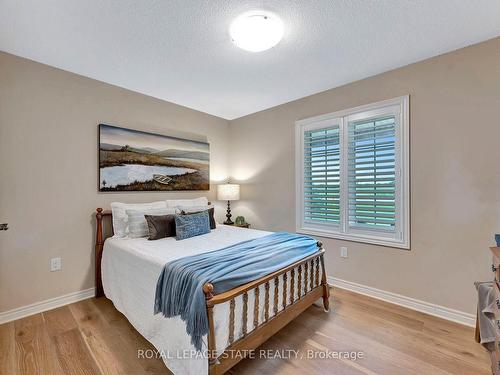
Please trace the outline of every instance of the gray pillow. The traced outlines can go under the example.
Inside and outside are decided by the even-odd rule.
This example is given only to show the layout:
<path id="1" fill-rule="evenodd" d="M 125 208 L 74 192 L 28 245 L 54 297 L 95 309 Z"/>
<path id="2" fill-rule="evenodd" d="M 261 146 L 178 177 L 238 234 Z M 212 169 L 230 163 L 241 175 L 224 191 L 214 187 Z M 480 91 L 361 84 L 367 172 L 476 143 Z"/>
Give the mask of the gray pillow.
<path id="1" fill-rule="evenodd" d="M 203 212 L 186 215 L 175 215 L 176 235 L 176 239 L 181 240 L 204 234 L 209 233 L 210 231 L 210 223 L 208 211 L 203 211 Z"/>
<path id="2" fill-rule="evenodd" d="M 157 240 L 163 238 L 176 236 L 175 215 L 172 214 L 168 215 L 144 215 L 148 226 L 149 234 L 148 240 Z"/>

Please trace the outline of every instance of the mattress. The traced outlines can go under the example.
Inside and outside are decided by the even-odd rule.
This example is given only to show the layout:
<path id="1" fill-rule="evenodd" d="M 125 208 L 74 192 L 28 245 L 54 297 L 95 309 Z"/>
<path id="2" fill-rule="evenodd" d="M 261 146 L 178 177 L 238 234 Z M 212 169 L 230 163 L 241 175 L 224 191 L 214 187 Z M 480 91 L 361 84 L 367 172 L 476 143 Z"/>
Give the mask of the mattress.
<path id="1" fill-rule="evenodd" d="M 239 242 L 264 236 L 270 232 L 221 225 L 207 234 L 179 241 L 174 238 L 167 238 L 155 241 L 149 241 L 144 238 L 130 239 L 112 238 L 105 240 L 102 262 L 102 281 L 105 294 L 120 312 L 124 314 L 137 331 L 154 345 L 162 356 L 167 367 L 175 374 L 190 374 L 203 375 L 208 374 L 208 361 L 196 352 L 185 329 L 185 324 L 179 317 L 165 318 L 160 314 L 154 315 L 154 301 L 156 284 L 162 268 L 166 263 L 179 258 L 219 249 Z M 220 355 L 228 345 L 229 325 L 229 302 L 214 306 L 214 320 L 217 352 Z M 235 340 L 241 331 L 241 321 L 242 303 L 240 295 L 236 300 L 235 317 Z M 259 322 L 263 320 L 263 300 L 260 304 Z M 249 309 L 249 322 L 253 322 L 253 309 Z M 253 295 L 249 294 L 248 305 L 253 306 Z M 205 336 L 203 348 L 207 350 L 207 341 Z M 253 328 L 249 326 L 249 331 Z"/>

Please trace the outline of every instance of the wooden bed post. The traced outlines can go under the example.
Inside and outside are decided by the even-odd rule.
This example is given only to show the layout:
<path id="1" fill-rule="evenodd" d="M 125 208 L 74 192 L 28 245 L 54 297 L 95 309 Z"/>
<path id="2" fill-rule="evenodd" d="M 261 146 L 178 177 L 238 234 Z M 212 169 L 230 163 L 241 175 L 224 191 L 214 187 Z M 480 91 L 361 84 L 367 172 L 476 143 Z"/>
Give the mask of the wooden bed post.
<path id="1" fill-rule="evenodd" d="M 95 255 L 95 297 L 100 297 L 104 295 L 101 276 L 101 265 L 103 246 L 104 243 L 103 238 L 102 215 L 103 208 L 96 208 L 96 232 Z"/>
<path id="2" fill-rule="evenodd" d="M 323 301 L 324 309 L 327 313 L 329 310 L 329 286 L 327 282 L 327 279 L 325 267 L 324 254 L 321 254 L 320 258 L 322 271 L 322 275 L 321 284 L 323 289 L 323 293 L 322 297 Z M 317 241 L 317 245 L 320 250 L 324 247 L 321 241 Z"/>
<path id="3" fill-rule="evenodd" d="M 211 373 L 210 368 L 211 365 L 215 364 L 217 357 L 215 339 L 215 332 L 213 314 L 213 308 L 214 306 L 210 300 L 213 298 L 213 292 L 214 288 L 211 283 L 206 283 L 203 287 L 203 291 L 205 294 L 207 314 L 208 321 L 209 325 L 208 340 L 208 354 L 209 370 L 209 374 Z"/>

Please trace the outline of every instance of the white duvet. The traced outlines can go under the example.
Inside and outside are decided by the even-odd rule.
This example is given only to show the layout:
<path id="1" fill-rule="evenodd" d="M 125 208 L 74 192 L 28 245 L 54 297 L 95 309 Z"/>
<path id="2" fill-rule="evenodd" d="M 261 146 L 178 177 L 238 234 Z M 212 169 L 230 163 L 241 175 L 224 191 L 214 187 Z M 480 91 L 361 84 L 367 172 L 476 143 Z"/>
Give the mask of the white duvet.
<path id="1" fill-rule="evenodd" d="M 173 260 L 183 257 L 219 249 L 246 240 L 256 238 L 269 234 L 268 232 L 221 225 L 207 234 L 180 241 L 170 238 L 153 241 L 144 238 L 132 239 L 112 238 L 105 240 L 102 262 L 102 278 L 105 295 L 112 301 L 117 309 L 124 314 L 137 331 L 153 344 L 162 355 L 166 365 L 174 374 L 189 374 L 204 375 L 208 373 L 208 359 L 188 355 L 195 350 L 185 329 L 185 324 L 179 317 L 165 318 L 160 314 L 154 315 L 154 300 L 157 280 L 164 265 Z M 216 335 L 216 347 L 220 354 L 227 347 L 229 319 L 229 304 L 225 303 L 214 307 L 214 319 Z M 235 339 L 242 328 L 240 319 L 235 320 Z M 241 303 L 236 298 L 236 317 L 241 315 Z M 249 309 L 249 322 L 253 322 L 253 309 Z M 253 296 L 249 294 L 249 304 L 253 305 Z M 206 350 L 206 336 L 203 346 Z M 253 329 L 249 324 L 248 330 Z"/>
<path id="2" fill-rule="evenodd" d="M 113 238 L 105 240 L 102 262 L 102 278 L 105 295 L 112 301 L 117 309 L 124 314 L 139 333 L 152 343 L 162 356 L 166 365 L 175 375 L 208 375 L 208 360 L 199 355 L 190 341 L 190 336 L 186 333 L 185 324 L 179 317 L 166 318 L 159 314 L 154 316 L 154 301 L 157 280 L 164 265 L 173 260 L 183 257 L 220 249 L 239 242 L 264 236 L 271 232 L 220 225 L 207 234 L 179 241 L 172 238 L 150 241 L 144 238 L 131 239 Z M 214 306 L 214 317 L 216 348 L 219 356 L 228 345 L 229 327 L 229 302 Z M 242 336 L 242 296 L 235 297 L 235 325 L 234 340 Z M 278 302 L 278 312 L 283 309 L 283 279 L 280 275 Z M 253 329 L 254 309 L 248 307 L 247 333 Z M 259 298 L 259 325 L 264 321 L 264 298 Z M 291 271 L 287 273 L 287 303 L 290 299 Z M 271 280 L 269 291 L 269 300 L 274 302 L 274 280 Z M 248 306 L 254 307 L 254 293 L 248 293 Z M 266 292 L 262 284 L 259 291 L 261 296 Z M 203 348 L 207 350 L 207 341 L 205 336 Z M 269 317 L 273 316 L 273 309 L 269 308 Z M 293 282 L 297 285 L 297 271 Z M 297 299 L 297 286 L 293 300 Z M 301 286 L 301 294 L 305 293 Z"/>

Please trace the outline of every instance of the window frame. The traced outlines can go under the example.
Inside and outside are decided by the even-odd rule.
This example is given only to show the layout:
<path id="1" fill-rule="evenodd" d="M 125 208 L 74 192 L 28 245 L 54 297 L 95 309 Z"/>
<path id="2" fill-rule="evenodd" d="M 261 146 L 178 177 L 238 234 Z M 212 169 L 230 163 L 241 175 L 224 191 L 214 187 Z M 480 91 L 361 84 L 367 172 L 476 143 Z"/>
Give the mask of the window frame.
<path id="1" fill-rule="evenodd" d="M 295 126 L 295 155 L 296 209 L 296 232 L 299 233 L 344 240 L 406 249 L 410 249 L 410 166 L 409 155 L 410 151 L 409 132 L 409 95 L 399 97 L 296 121 Z M 395 148 L 396 162 L 395 166 L 396 176 L 396 226 L 394 235 L 385 230 L 350 228 L 348 215 L 349 207 L 347 186 L 348 182 L 348 130 L 349 122 L 377 117 L 386 114 L 396 115 L 396 133 Z M 340 227 L 330 224 L 308 223 L 304 219 L 304 131 L 324 128 L 338 123 L 340 128 L 340 145 L 341 149 L 340 164 L 341 198 Z"/>

